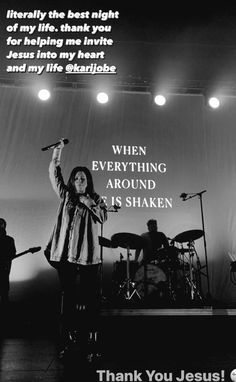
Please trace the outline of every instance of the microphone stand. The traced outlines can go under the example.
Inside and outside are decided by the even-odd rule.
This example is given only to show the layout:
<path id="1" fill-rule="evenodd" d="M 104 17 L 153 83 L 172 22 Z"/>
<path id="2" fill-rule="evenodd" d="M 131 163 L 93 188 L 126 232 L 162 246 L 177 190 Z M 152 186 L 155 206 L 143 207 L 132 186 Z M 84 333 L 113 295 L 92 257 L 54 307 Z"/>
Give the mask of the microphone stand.
<path id="1" fill-rule="evenodd" d="M 103 246 L 101 242 L 100 249 L 100 257 L 101 263 L 100 280 L 100 295 L 102 300 L 104 300 L 103 291 Z M 111 205 L 107 210 L 107 212 L 118 212 L 118 208 L 116 208 L 116 205 Z M 101 234 L 100 236 L 102 241 L 103 235 L 103 223 L 101 223 Z"/>
<path id="2" fill-rule="evenodd" d="M 199 197 L 200 203 L 201 217 L 202 225 L 203 237 L 204 243 L 205 261 L 206 272 L 207 282 L 207 297 L 208 301 L 211 300 L 210 288 L 209 275 L 208 262 L 207 249 L 206 242 L 205 227 L 204 220 L 203 209 L 202 194 L 206 192 L 206 190 L 195 193 L 187 194 L 191 196 L 186 197 L 187 195 L 183 198 L 183 201 L 193 198 L 197 196 Z"/>

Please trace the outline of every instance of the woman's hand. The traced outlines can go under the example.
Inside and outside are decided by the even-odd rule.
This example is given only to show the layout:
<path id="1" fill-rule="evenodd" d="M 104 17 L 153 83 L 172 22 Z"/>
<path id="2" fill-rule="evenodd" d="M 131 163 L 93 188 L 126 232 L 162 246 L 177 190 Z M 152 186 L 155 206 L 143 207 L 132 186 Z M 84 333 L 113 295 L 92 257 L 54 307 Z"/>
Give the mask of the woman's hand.
<path id="1" fill-rule="evenodd" d="M 90 207 L 95 206 L 95 203 L 93 199 L 88 195 L 81 195 L 80 198 L 80 202 L 89 208 L 92 208 Z"/>
<path id="2" fill-rule="evenodd" d="M 65 145 L 64 142 L 64 138 L 61 138 L 60 140 L 60 144 L 59 144 L 54 148 L 53 152 L 52 159 L 57 167 L 60 163 L 61 152 Z"/>
<path id="3" fill-rule="evenodd" d="M 55 148 L 58 148 L 63 149 L 65 145 L 64 140 L 65 142 L 65 138 L 62 138 L 58 141 L 60 141 L 60 144 Z"/>

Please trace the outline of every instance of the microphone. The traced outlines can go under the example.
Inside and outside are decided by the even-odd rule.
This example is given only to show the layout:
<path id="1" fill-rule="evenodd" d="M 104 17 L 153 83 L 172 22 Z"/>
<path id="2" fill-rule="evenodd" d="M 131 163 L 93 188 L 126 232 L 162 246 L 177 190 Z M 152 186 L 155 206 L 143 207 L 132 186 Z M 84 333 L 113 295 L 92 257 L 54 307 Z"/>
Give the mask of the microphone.
<path id="1" fill-rule="evenodd" d="M 116 211 L 117 210 L 121 208 L 122 207 L 116 204 L 114 204 L 113 207 Z"/>
<path id="2" fill-rule="evenodd" d="M 42 149 L 40 150 L 45 151 L 49 149 L 54 148 L 59 145 L 60 145 L 61 141 L 58 142 L 53 144 L 52 144 L 48 146 L 42 148 Z M 68 144 L 69 142 L 69 140 L 67 139 L 62 139 L 62 140 L 64 144 Z"/>
<path id="3" fill-rule="evenodd" d="M 184 193 L 183 192 L 180 196 L 180 199 L 181 197 L 184 201 L 185 200 L 188 194 Z"/>

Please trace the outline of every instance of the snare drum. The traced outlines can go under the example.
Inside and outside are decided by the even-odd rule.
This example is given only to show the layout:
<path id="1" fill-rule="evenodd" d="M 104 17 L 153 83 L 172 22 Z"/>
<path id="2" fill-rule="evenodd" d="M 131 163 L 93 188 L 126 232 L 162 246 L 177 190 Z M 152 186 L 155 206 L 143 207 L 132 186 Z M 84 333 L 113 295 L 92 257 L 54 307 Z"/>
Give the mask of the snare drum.
<path id="1" fill-rule="evenodd" d="M 157 253 L 157 258 L 160 266 L 166 270 L 179 268 L 178 250 L 175 247 L 171 246 L 168 248 L 161 248 Z"/>
<path id="2" fill-rule="evenodd" d="M 135 286 L 137 290 L 141 297 L 145 297 L 156 294 L 160 296 L 161 290 L 163 290 L 163 283 L 165 286 L 167 279 L 165 272 L 161 269 L 161 268 L 154 264 L 149 263 L 151 264 L 141 265 L 137 271 L 134 278 Z M 145 285 L 146 283 L 146 287 L 145 289 Z"/>

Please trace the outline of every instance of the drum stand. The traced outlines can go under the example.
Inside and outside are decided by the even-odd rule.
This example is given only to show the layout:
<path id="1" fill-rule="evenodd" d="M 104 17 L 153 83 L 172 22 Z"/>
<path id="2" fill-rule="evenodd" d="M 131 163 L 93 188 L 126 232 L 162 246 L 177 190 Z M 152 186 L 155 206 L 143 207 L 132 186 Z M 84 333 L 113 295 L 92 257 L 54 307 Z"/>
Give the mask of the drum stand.
<path id="1" fill-rule="evenodd" d="M 170 266 L 168 267 L 167 276 L 168 293 L 168 297 L 172 302 L 176 301 L 176 292 L 175 288 L 176 288 L 174 280 L 175 274 L 175 270 Z"/>
<path id="2" fill-rule="evenodd" d="M 207 293 L 206 300 L 208 304 L 211 304 L 212 299 L 210 291 L 209 271 L 208 266 L 208 259 L 207 250 L 206 239 L 205 228 L 203 210 L 202 194 L 206 192 L 206 190 L 203 190 L 203 191 L 196 193 L 186 194 L 182 194 L 181 197 L 183 197 L 183 201 L 185 201 L 187 200 L 195 197 L 198 196 L 200 201 L 200 206 L 202 225 L 202 229 L 204 242 L 205 260 L 205 265 L 202 267 L 200 268 L 206 268 L 206 273 L 205 275 L 202 271 L 201 273 L 205 276 L 206 276 L 207 284 Z"/>
<path id="3" fill-rule="evenodd" d="M 194 245 L 194 243 L 193 241 L 188 243 L 189 250 L 188 255 L 189 253 L 189 275 L 185 274 L 185 279 L 187 282 L 190 288 L 190 297 L 191 301 L 195 300 L 196 297 L 198 297 L 198 299 L 202 301 L 203 299 L 201 295 L 200 291 L 197 287 L 196 282 L 194 279 L 194 269 L 193 258 L 195 253 L 197 257 L 197 264 L 199 267 L 199 259 L 196 252 Z M 197 269 L 198 274 L 199 273 L 199 269 Z"/>
<path id="4" fill-rule="evenodd" d="M 123 292 L 126 300 L 130 300 L 136 295 L 140 300 L 141 298 L 141 297 L 137 290 L 135 288 L 135 284 L 130 278 L 130 267 L 129 258 L 132 254 L 130 253 L 130 249 L 131 248 L 127 247 L 127 257 L 126 274 L 126 278 L 124 282 L 120 285 L 120 289 L 118 293 L 118 295 Z"/>

